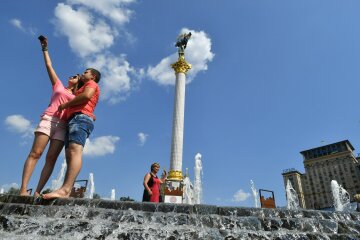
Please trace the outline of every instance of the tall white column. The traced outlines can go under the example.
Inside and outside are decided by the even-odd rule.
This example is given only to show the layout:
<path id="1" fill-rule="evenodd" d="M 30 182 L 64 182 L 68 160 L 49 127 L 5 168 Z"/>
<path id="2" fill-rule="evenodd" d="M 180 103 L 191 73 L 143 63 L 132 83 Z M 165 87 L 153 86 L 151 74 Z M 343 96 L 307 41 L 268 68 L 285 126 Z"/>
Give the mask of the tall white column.
<path id="1" fill-rule="evenodd" d="M 172 132 L 171 157 L 170 162 L 170 169 L 168 179 L 179 180 L 183 180 L 182 171 L 182 165 L 183 145 L 184 123 L 185 97 L 186 73 L 192 66 L 186 62 L 183 55 L 179 57 L 177 62 L 171 65 L 175 72 L 176 76 L 175 98 L 174 102 L 173 123 Z"/>
<path id="2" fill-rule="evenodd" d="M 182 171 L 182 165 L 183 143 L 184 121 L 185 94 L 185 85 L 186 77 L 184 73 L 177 73 L 176 78 L 175 97 L 174 101 L 173 122 L 172 135 L 171 154 L 171 158 L 170 169 L 176 171 Z"/>

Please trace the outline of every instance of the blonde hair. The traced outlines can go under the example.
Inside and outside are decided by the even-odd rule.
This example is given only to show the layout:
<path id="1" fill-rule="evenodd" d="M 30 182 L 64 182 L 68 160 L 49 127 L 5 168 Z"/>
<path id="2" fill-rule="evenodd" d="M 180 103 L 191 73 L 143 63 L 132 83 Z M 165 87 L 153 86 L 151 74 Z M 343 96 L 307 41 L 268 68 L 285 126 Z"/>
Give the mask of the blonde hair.
<path id="1" fill-rule="evenodd" d="M 159 164 L 155 162 L 155 164 L 154 162 L 151 166 L 151 170 L 152 172 L 153 168 L 157 167 L 160 168 L 160 165 Z"/>

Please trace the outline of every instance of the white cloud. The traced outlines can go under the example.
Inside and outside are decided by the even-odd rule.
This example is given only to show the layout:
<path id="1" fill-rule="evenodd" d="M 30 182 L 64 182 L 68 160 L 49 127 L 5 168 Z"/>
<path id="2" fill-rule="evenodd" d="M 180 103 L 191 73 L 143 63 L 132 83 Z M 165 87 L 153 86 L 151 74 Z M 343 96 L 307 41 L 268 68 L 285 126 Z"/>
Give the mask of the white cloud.
<path id="1" fill-rule="evenodd" d="M 21 30 L 24 31 L 24 28 L 23 28 L 21 20 L 17 19 L 11 19 L 10 22 L 12 25 Z"/>
<path id="2" fill-rule="evenodd" d="M 203 31 L 197 31 L 183 28 L 179 34 L 191 32 L 192 35 L 188 42 L 187 47 L 185 51 L 185 55 L 186 61 L 192 65 L 192 68 L 188 71 L 187 76 L 187 83 L 190 83 L 196 76 L 199 72 L 204 71 L 208 69 L 208 63 L 212 61 L 214 55 L 211 51 L 211 40 L 207 34 Z M 177 61 L 178 55 L 179 54 L 175 53 L 161 60 L 159 64 L 154 67 L 150 66 L 147 71 L 147 75 L 153 80 L 162 85 L 175 85 L 175 76 L 174 71 L 169 65 Z"/>
<path id="3" fill-rule="evenodd" d="M 173 63 L 176 62 L 177 57 L 177 53 L 175 53 L 170 56 L 163 59 L 154 67 L 150 66 L 147 71 L 147 75 L 153 80 L 160 84 L 161 85 L 171 85 L 175 84 L 175 75 L 174 70 L 169 66 Z"/>
<path id="4" fill-rule="evenodd" d="M 67 3 L 72 4 L 79 4 L 85 6 L 90 9 L 92 9 L 101 14 L 107 17 L 114 22 L 121 25 L 122 24 L 129 22 L 132 12 L 131 10 L 125 8 L 125 6 L 131 3 L 135 2 L 135 0 L 100 0 L 102 1 L 96 0 L 68 0 Z"/>
<path id="5" fill-rule="evenodd" d="M 70 47 L 81 59 L 86 67 L 92 67 L 97 69 L 101 72 L 102 76 L 100 83 L 101 87 L 101 99 L 109 101 L 111 103 L 117 103 L 127 98 L 144 74 L 144 70 L 133 68 L 126 59 L 126 54 L 120 54 L 116 56 L 109 52 L 109 48 L 113 46 L 117 37 L 119 36 L 119 32 L 122 32 L 124 38 L 131 42 L 135 42 L 135 38 L 123 28 L 124 24 L 130 21 L 132 11 L 126 8 L 128 4 L 135 2 L 134 0 L 67 0 L 66 4 L 60 2 L 55 9 L 55 17 L 54 22 L 60 34 L 66 36 L 68 39 Z"/>
<path id="6" fill-rule="evenodd" d="M 143 70 L 137 70 L 131 66 L 125 58 L 125 55 L 120 55 L 118 58 L 110 54 L 98 54 L 93 61 L 88 61 L 86 66 L 92 67 L 97 69 L 101 69 L 101 73 L 102 75 L 101 80 L 102 86 L 101 91 L 102 91 L 101 95 L 102 99 L 108 100 L 111 103 L 117 103 L 127 98 L 131 90 L 137 83 L 143 74 Z"/>
<path id="7" fill-rule="evenodd" d="M 91 54 L 97 53 L 113 45 L 114 39 L 117 34 L 105 21 L 100 18 L 94 18 L 86 8 L 81 7 L 77 10 L 68 5 L 59 2 L 55 9 L 55 20 L 54 22 L 57 27 L 59 32 L 67 37 L 68 37 L 70 48 L 76 53 L 83 58 Z"/>
<path id="8" fill-rule="evenodd" d="M 251 195 L 250 193 L 244 192 L 245 191 L 241 189 L 235 193 L 232 200 L 235 202 L 239 202 L 244 201 L 250 197 Z"/>
<path id="9" fill-rule="evenodd" d="M 35 35 L 36 33 L 36 29 L 35 29 L 31 27 L 29 27 L 25 28 L 23 25 L 21 20 L 16 18 L 10 20 L 10 24 L 12 25 L 23 32 L 28 33 L 32 35 Z"/>
<path id="10" fill-rule="evenodd" d="M 138 133 L 138 139 L 139 141 L 141 146 L 143 146 L 147 140 L 147 139 L 149 135 L 142 132 Z"/>
<path id="11" fill-rule="evenodd" d="M 114 153 L 115 149 L 115 143 L 120 140 L 120 138 L 116 136 L 104 136 L 93 139 L 94 140 L 87 139 L 86 142 L 84 149 L 84 155 L 91 156 L 103 156 L 107 154 L 111 154 Z"/>
<path id="12" fill-rule="evenodd" d="M 25 118 L 21 115 L 11 115 L 5 118 L 5 125 L 7 126 L 9 130 L 19 133 L 23 134 L 23 136 L 27 136 L 31 135 L 34 130 L 35 129 L 31 126 L 31 122 Z"/>

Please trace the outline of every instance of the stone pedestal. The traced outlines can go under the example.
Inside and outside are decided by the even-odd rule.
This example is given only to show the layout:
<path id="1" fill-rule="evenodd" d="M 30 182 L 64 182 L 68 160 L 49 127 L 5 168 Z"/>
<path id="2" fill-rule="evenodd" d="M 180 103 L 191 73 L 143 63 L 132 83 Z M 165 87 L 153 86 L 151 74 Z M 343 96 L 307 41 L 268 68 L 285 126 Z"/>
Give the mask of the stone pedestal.
<path id="1" fill-rule="evenodd" d="M 181 180 L 167 180 L 165 184 L 166 184 L 164 192 L 164 197 L 165 195 L 164 202 L 167 203 L 183 203 L 183 181 Z"/>

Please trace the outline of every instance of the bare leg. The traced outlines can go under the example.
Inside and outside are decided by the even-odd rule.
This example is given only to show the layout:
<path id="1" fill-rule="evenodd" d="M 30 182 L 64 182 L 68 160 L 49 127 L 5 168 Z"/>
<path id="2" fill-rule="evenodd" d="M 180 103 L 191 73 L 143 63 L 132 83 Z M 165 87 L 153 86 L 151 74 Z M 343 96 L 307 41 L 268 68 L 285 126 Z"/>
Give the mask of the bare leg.
<path id="1" fill-rule="evenodd" d="M 44 199 L 63 198 L 68 198 L 70 195 L 72 188 L 77 176 L 79 173 L 81 169 L 82 165 L 82 158 L 83 146 L 72 142 L 66 150 L 66 157 L 68 166 L 67 169 L 64 182 L 61 188 L 55 191 L 48 194 L 44 194 L 43 197 Z"/>
<path id="2" fill-rule="evenodd" d="M 31 151 L 28 156 L 25 162 L 22 177 L 22 181 L 20 189 L 20 195 L 29 195 L 27 192 L 27 186 L 34 169 L 37 162 L 41 156 L 49 140 L 49 136 L 45 134 L 38 132 L 36 132 Z"/>
<path id="3" fill-rule="evenodd" d="M 40 179 L 39 180 L 38 185 L 34 194 L 35 197 L 37 197 L 47 182 L 53 170 L 57 159 L 64 145 L 64 142 L 59 140 L 50 140 L 50 144 L 46 157 L 46 161 L 41 173 Z"/>

